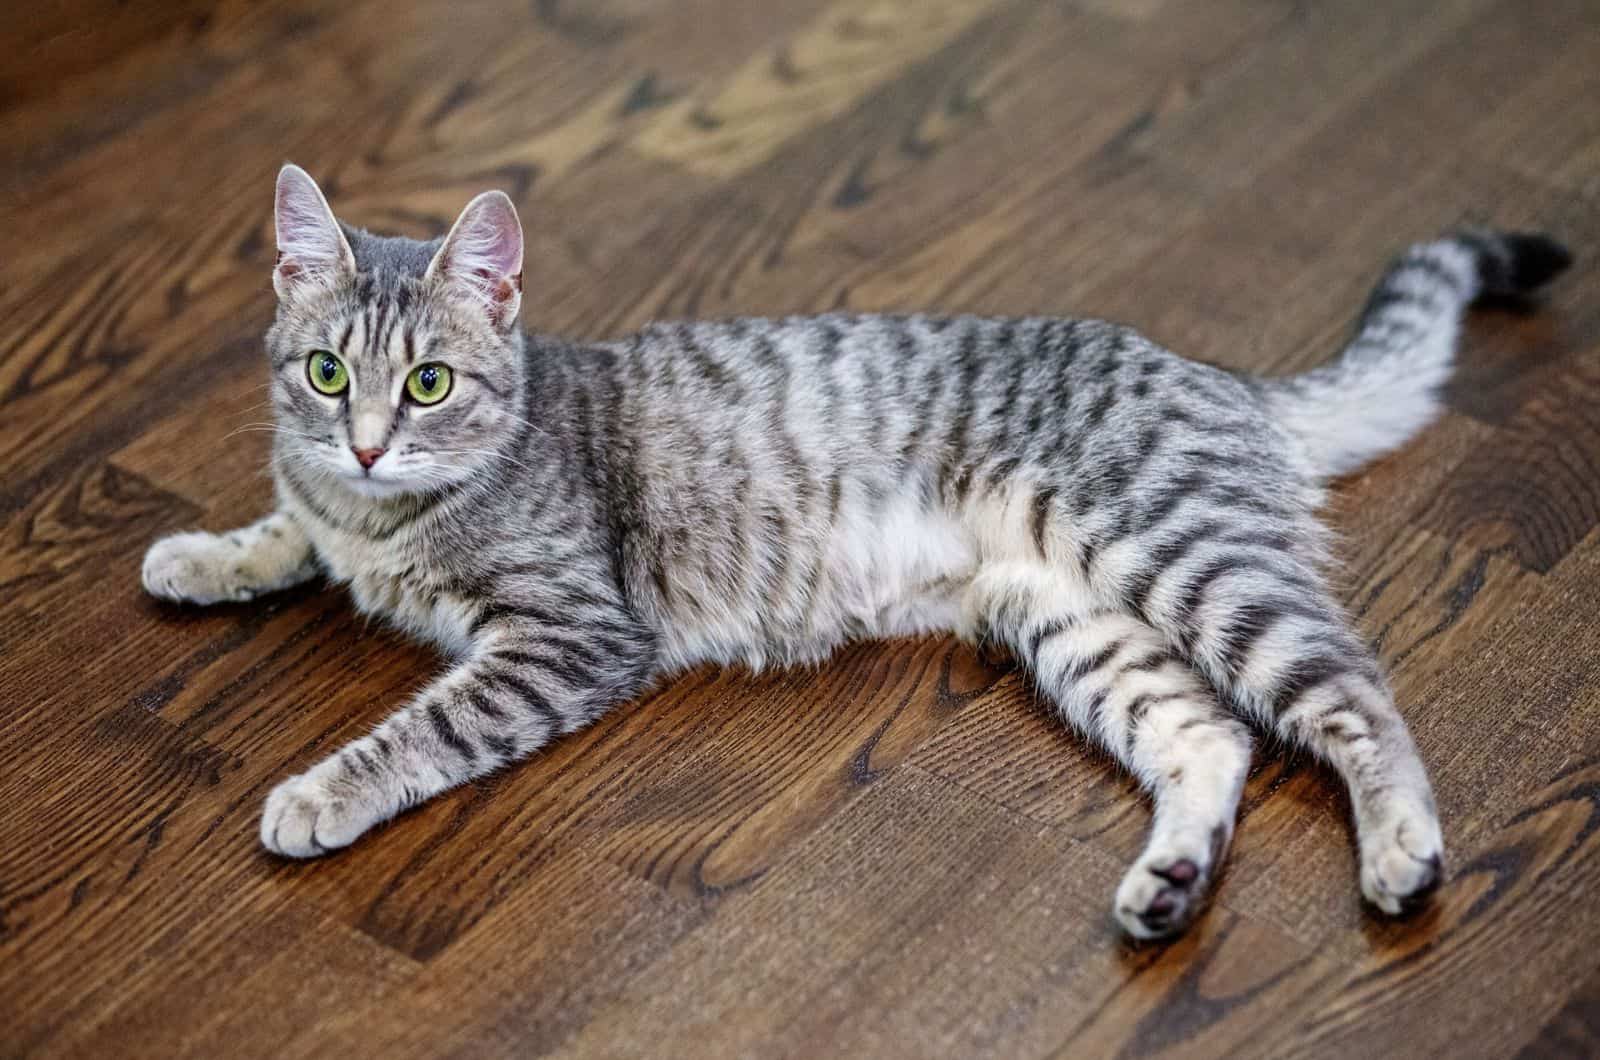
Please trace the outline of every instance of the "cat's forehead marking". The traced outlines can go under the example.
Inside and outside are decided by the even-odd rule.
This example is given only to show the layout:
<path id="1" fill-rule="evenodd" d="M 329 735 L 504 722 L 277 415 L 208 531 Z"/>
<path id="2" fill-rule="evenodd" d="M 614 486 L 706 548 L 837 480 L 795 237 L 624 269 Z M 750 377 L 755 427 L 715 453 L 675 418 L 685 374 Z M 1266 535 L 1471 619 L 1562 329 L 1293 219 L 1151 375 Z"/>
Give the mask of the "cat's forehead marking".
<path id="1" fill-rule="evenodd" d="M 349 357 L 374 367 L 385 362 L 403 365 L 408 336 L 415 328 L 414 310 L 418 304 L 421 282 L 441 241 L 420 241 L 402 237 L 377 236 L 351 226 L 342 226 L 354 256 L 357 270 L 353 292 L 355 302 L 347 335 Z"/>
<path id="2" fill-rule="evenodd" d="M 372 375 L 387 374 L 402 370 L 414 359 L 418 341 L 418 318 L 412 310 L 416 303 L 416 293 L 412 287 L 406 286 L 379 293 L 358 286 L 358 296 L 345 326 L 342 344 L 347 359 Z"/>
<path id="3" fill-rule="evenodd" d="M 374 236 L 359 230 L 347 230 L 357 265 L 349 356 L 372 372 L 401 372 L 415 360 L 418 343 L 419 309 L 423 279 L 440 241 L 423 242 L 400 237 Z"/>

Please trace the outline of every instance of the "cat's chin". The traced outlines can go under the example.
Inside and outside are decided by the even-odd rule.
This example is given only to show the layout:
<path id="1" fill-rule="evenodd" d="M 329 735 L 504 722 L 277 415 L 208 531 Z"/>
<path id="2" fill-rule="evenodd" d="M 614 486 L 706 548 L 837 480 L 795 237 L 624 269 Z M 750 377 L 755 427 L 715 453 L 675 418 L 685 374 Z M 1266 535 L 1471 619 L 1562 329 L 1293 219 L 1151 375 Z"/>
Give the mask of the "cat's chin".
<path id="1" fill-rule="evenodd" d="M 359 496 L 371 499 L 387 499 L 423 491 L 420 486 L 401 480 L 378 479 L 367 476 L 341 475 L 339 481 L 349 491 Z"/>

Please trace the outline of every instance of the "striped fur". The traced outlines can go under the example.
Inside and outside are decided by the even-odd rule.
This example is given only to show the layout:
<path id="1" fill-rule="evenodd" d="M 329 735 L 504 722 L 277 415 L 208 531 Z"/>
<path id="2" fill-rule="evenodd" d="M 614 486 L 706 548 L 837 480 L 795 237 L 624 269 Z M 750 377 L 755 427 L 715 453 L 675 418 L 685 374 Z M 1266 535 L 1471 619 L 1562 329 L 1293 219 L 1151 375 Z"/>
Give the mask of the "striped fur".
<path id="1" fill-rule="evenodd" d="M 1263 382 L 1181 359 L 1125 328 L 1093 320 L 854 315 L 658 324 L 620 342 L 582 344 L 519 332 L 512 319 L 520 291 L 521 231 L 505 197 L 479 197 L 455 226 L 470 242 L 389 240 L 337 225 L 306 175 L 289 167 L 280 180 L 280 308 L 268 338 L 279 430 L 273 460 L 281 511 L 235 536 L 185 535 L 152 546 L 144 583 L 156 595 L 199 602 L 247 597 L 324 573 L 350 588 L 358 606 L 440 646 L 452 667 L 368 735 L 276 788 L 262 814 L 261 841 L 289 857 L 324 854 L 425 798 L 515 761 L 639 694 L 654 678 L 706 660 L 757 667 L 820 660 L 848 640 L 946 630 L 1008 646 L 1069 723 L 1123 762 L 1155 797 L 1150 844 L 1119 887 L 1114 915 L 1134 937 L 1179 931 L 1200 907 L 1228 844 L 1251 749 L 1246 722 L 1313 751 L 1340 772 L 1351 790 L 1366 898 L 1398 914 L 1438 883 L 1443 848 L 1427 777 L 1376 661 L 1327 588 L 1325 534 L 1315 517 L 1324 480 L 1401 443 L 1433 416 L 1463 308 L 1480 293 L 1532 290 L 1561 270 L 1565 252 L 1542 237 L 1463 232 L 1410 250 L 1380 283 L 1347 351 L 1331 365 L 1295 379 Z M 426 407 L 404 398 L 405 375 L 421 363 L 448 363 L 457 381 L 447 400 Z M 350 389 L 330 398 L 309 385 L 307 354 L 331 349 L 350 369 Z M 351 447 L 386 450 L 370 469 L 356 462 Z M 315 272 L 293 261 L 296 246 L 320 253 Z"/>

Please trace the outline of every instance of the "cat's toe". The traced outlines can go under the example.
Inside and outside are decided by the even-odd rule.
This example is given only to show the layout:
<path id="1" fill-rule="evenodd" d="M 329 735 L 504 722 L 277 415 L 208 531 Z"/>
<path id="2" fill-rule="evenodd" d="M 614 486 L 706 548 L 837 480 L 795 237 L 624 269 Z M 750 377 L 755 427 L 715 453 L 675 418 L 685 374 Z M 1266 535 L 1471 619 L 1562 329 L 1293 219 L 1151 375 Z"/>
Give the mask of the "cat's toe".
<path id="1" fill-rule="evenodd" d="M 184 539 L 194 535 L 177 535 L 159 540 L 148 549 L 143 560 L 141 575 L 142 584 L 147 593 L 162 599 L 181 602 L 185 600 L 184 588 L 192 579 L 192 565 Z"/>
<path id="2" fill-rule="evenodd" d="M 348 845 L 371 825 L 347 797 L 339 796 L 311 773 L 289 779 L 278 785 L 267 797 L 260 824 L 260 840 L 268 850 L 285 857 L 308 858 L 320 856 Z"/>
<path id="3" fill-rule="evenodd" d="M 1196 859 L 1189 857 L 1162 858 L 1147 855 L 1129 871 L 1118 890 L 1114 912 L 1124 931 L 1135 939 L 1152 940 L 1175 935 L 1188 925 L 1203 903 L 1207 874 Z"/>
<path id="4" fill-rule="evenodd" d="M 1362 843 L 1361 884 L 1364 898 L 1390 916 L 1405 915 L 1421 908 L 1443 880 L 1443 850 L 1438 826 L 1432 815 L 1420 811 L 1415 814 L 1403 816 L 1375 837 Z"/>

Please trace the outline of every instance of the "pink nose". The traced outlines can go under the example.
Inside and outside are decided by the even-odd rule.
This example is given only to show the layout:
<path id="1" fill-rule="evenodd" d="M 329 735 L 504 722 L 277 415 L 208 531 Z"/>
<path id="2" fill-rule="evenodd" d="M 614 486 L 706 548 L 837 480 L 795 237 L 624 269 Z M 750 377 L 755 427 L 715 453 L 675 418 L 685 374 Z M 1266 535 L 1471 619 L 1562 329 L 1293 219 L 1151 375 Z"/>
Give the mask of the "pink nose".
<path id="1" fill-rule="evenodd" d="M 369 469 L 383 456 L 386 450 L 382 448 L 351 448 L 362 468 Z"/>

